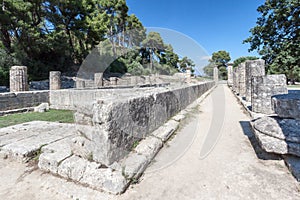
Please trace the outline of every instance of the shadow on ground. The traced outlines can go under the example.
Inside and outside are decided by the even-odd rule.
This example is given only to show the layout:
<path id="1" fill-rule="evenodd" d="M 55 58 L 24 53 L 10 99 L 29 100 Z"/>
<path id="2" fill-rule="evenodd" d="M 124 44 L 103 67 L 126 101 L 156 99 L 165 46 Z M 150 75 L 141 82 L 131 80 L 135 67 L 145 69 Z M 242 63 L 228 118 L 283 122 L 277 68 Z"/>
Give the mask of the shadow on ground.
<path id="1" fill-rule="evenodd" d="M 269 153 L 263 150 L 260 146 L 254 135 L 254 134 L 251 129 L 251 126 L 249 121 L 241 121 L 239 122 L 243 130 L 243 132 L 248 138 L 258 158 L 264 160 L 282 160 L 282 158 L 280 155 Z"/>

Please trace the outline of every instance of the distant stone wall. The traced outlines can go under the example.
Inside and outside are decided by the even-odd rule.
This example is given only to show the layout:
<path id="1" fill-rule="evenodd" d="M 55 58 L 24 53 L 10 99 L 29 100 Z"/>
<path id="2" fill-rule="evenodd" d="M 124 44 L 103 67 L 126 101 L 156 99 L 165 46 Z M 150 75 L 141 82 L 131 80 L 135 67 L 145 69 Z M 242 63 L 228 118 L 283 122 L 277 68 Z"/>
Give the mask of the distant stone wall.
<path id="1" fill-rule="evenodd" d="M 14 92 L 4 93 L 0 93 L 0 111 L 5 111 L 10 110 L 19 109 L 37 106 L 42 103 L 48 103 L 49 101 L 49 91 L 28 91 L 26 92 L 18 92 L 12 93 Z"/>
<path id="2" fill-rule="evenodd" d="M 82 107 L 78 109 L 75 115 L 75 121 L 79 124 L 87 126 L 78 126 L 78 133 L 80 133 L 80 146 L 73 148 L 77 150 L 77 154 L 83 157 L 88 155 L 98 162 L 107 166 L 123 158 L 131 149 L 134 142 L 143 138 L 162 125 L 169 119 L 194 101 L 215 85 L 215 82 L 206 82 L 174 88 L 160 88 L 152 90 L 139 91 L 136 95 L 133 88 L 130 94 L 125 93 L 119 96 L 115 94 L 112 99 L 109 97 L 96 99 L 92 105 L 82 104 Z M 91 96 L 91 91 L 87 94 Z"/>

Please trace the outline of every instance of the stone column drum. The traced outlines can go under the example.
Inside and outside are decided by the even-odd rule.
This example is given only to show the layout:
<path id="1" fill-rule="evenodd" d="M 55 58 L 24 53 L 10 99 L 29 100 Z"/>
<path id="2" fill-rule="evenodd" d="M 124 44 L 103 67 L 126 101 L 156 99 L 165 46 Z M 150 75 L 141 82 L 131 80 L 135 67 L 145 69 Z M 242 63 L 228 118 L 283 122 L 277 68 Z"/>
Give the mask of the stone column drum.
<path id="1" fill-rule="evenodd" d="M 238 67 L 235 67 L 233 70 L 233 83 L 232 88 L 233 92 L 237 93 L 238 91 Z"/>
<path id="2" fill-rule="evenodd" d="M 27 67 L 25 66 L 12 66 L 10 70 L 10 92 L 15 92 L 28 91 L 28 82 Z"/>
<path id="3" fill-rule="evenodd" d="M 246 63 L 244 62 L 239 65 L 238 74 L 239 75 L 238 78 L 238 89 L 239 87 L 238 93 L 240 97 L 245 97 L 246 93 L 246 82 L 245 73 Z"/>
<path id="4" fill-rule="evenodd" d="M 110 77 L 110 85 L 113 86 L 117 86 L 117 84 L 118 78 L 116 77 Z"/>
<path id="5" fill-rule="evenodd" d="M 76 88 L 79 89 L 84 89 L 85 87 L 85 81 L 81 79 L 77 79 L 76 82 Z"/>
<path id="6" fill-rule="evenodd" d="M 246 61 L 246 68 L 245 72 L 246 84 L 246 101 L 250 102 L 251 100 L 251 78 L 255 76 L 264 76 L 265 74 L 265 61 L 261 59 L 257 60 Z"/>
<path id="7" fill-rule="evenodd" d="M 103 73 L 96 73 L 94 74 L 94 78 L 95 86 L 96 88 L 103 87 Z"/>
<path id="8" fill-rule="evenodd" d="M 192 75 L 191 70 L 189 67 L 186 71 L 186 83 L 191 83 L 191 77 Z"/>
<path id="9" fill-rule="evenodd" d="M 286 94 L 288 93 L 286 82 L 286 78 L 285 75 L 281 74 L 282 75 L 270 75 L 264 76 L 252 77 L 252 89 L 251 93 L 252 95 L 251 99 L 252 111 L 257 113 L 270 114 L 274 114 L 274 112 L 271 99 L 273 95 Z"/>
<path id="10" fill-rule="evenodd" d="M 49 82 L 49 86 L 50 90 L 57 90 L 61 89 L 61 72 L 59 71 L 51 71 L 50 73 Z"/>
<path id="11" fill-rule="evenodd" d="M 228 79 L 227 82 L 228 86 L 232 87 L 233 85 L 233 64 L 232 63 L 228 63 L 227 68 Z"/>
<path id="12" fill-rule="evenodd" d="M 214 77 L 214 80 L 216 84 L 218 83 L 219 79 L 219 69 L 216 67 L 214 67 L 214 75 L 213 73 Z"/>

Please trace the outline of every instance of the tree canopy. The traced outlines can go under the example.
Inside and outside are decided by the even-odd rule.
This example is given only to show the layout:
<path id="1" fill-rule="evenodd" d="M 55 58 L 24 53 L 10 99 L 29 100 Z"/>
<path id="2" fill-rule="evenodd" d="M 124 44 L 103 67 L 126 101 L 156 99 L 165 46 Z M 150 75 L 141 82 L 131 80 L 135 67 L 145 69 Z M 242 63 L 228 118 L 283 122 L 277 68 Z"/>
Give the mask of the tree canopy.
<path id="1" fill-rule="evenodd" d="M 144 66 L 150 64 L 152 68 L 165 73 L 181 70 L 179 57 L 173 50 L 172 45 L 165 44 L 159 33 L 151 32 L 146 35 L 146 30 L 139 19 L 134 14 L 128 15 L 129 9 L 125 0 L 78 0 L 74 1 L 68 0 L 3 0 L 0 12 L 0 85 L 8 85 L 8 76 L 9 68 L 13 65 L 28 65 L 29 79 L 34 80 L 46 79 L 50 70 L 58 70 L 67 73 L 76 72 L 81 64 L 89 53 L 103 41 L 108 40 L 111 46 L 113 55 L 117 58 L 121 53 L 122 56 L 109 67 L 108 71 L 126 73 L 124 72 L 138 73 L 143 73 Z M 125 51 L 126 48 L 131 48 L 132 52 Z"/>
<path id="2" fill-rule="evenodd" d="M 219 75 L 221 79 L 226 80 L 227 78 L 227 63 L 231 60 L 229 52 L 228 52 L 224 50 L 220 50 L 220 51 L 215 52 L 212 54 L 212 58 L 209 60 L 209 64 L 203 68 L 204 72 L 207 76 L 213 77 L 213 69 L 214 67 L 218 67 L 219 71 Z"/>
<path id="3" fill-rule="evenodd" d="M 296 79 L 300 80 L 300 50 L 300 34 L 299 30 L 300 24 L 300 0 L 265 0 L 267 1 L 256 10 L 260 13 L 260 17 L 257 19 L 256 26 L 250 30 L 251 36 L 244 41 L 244 43 L 249 43 L 250 47 L 249 51 L 257 50 L 258 52 L 266 62 L 268 66 L 267 70 L 271 73 L 285 73 L 290 80 L 295 81 Z"/>

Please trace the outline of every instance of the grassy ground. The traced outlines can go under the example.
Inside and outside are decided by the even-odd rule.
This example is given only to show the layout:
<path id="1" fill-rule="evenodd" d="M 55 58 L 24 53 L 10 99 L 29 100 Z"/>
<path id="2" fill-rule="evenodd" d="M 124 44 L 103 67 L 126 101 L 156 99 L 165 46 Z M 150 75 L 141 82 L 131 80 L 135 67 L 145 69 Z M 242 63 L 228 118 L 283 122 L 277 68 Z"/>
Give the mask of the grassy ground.
<path id="1" fill-rule="evenodd" d="M 0 128 L 23 123 L 33 121 L 48 121 L 53 122 L 70 123 L 74 123 L 73 115 L 73 111 L 59 110 L 50 110 L 50 111 L 43 113 L 37 113 L 33 112 L 27 113 L 14 114 L 0 117 Z"/>
<path id="2" fill-rule="evenodd" d="M 288 88 L 300 88 L 300 85 L 288 85 Z"/>

